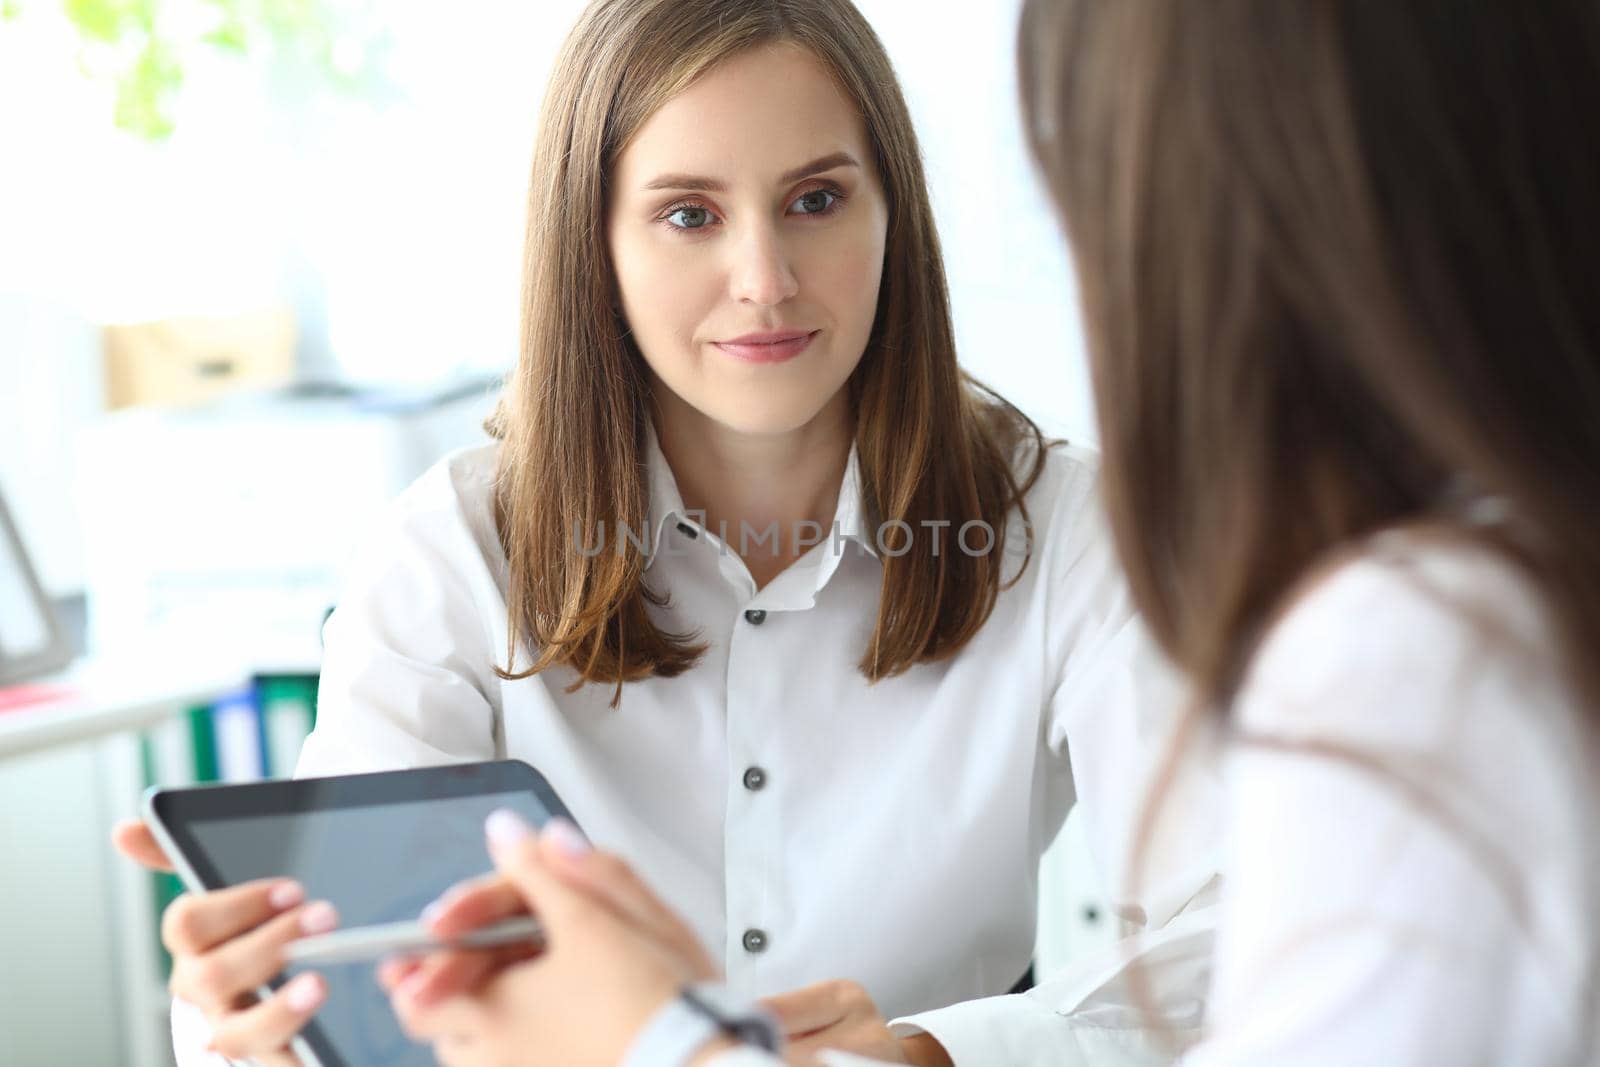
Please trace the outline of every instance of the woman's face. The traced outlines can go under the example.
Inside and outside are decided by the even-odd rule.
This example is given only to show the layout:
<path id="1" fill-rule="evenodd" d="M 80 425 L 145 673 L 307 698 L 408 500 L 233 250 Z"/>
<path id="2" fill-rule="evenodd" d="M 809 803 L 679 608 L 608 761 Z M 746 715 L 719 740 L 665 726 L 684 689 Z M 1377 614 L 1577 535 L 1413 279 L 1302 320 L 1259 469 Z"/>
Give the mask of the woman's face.
<path id="1" fill-rule="evenodd" d="M 654 377 L 687 406 L 718 425 L 743 433 L 776 435 L 805 427 L 836 398 L 862 355 L 872 327 L 882 272 L 888 210 L 861 117 L 818 61 L 798 46 L 773 46 L 732 57 L 663 105 L 640 129 L 615 162 L 607 221 L 608 241 L 625 319 Z"/>

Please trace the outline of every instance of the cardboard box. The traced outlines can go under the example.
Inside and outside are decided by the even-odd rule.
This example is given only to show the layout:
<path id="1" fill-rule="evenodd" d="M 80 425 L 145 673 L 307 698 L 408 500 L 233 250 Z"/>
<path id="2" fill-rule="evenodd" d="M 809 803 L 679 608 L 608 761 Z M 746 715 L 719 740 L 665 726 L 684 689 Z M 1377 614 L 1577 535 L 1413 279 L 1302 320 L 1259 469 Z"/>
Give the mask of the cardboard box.
<path id="1" fill-rule="evenodd" d="M 107 408 L 113 410 L 133 406 L 179 407 L 200 403 L 241 387 L 261 388 L 286 383 L 293 378 L 295 367 L 296 327 L 290 311 L 276 309 L 238 315 L 176 318 L 152 322 L 107 326 L 103 331 Z"/>

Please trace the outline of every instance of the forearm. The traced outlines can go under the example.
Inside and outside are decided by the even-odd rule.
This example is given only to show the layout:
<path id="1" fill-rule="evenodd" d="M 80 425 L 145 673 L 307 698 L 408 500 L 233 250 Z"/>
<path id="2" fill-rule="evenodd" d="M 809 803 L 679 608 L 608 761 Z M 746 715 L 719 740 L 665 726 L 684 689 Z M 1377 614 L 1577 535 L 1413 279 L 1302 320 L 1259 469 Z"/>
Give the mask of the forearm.
<path id="1" fill-rule="evenodd" d="M 954 1063 L 945 1049 L 931 1034 L 923 1032 L 900 1039 L 901 1050 L 907 1063 L 915 1067 L 954 1067 Z"/>
<path id="2" fill-rule="evenodd" d="M 777 1056 L 739 1043 L 730 1037 L 723 1036 L 709 1043 L 687 1063 L 685 1067 L 763 1067 L 769 1064 L 773 1067 L 783 1064 L 787 1067 L 820 1067 L 820 1062 L 815 1054 L 791 1052 L 781 1060 Z M 901 1041 L 901 1050 L 909 1067 L 955 1067 L 941 1045 L 929 1034 L 919 1034 Z"/>
<path id="3" fill-rule="evenodd" d="M 729 1036 L 724 1035 L 716 1038 L 707 1043 L 684 1067 L 713 1067 L 717 1059 L 723 1054 L 739 1047 L 739 1043 Z"/>

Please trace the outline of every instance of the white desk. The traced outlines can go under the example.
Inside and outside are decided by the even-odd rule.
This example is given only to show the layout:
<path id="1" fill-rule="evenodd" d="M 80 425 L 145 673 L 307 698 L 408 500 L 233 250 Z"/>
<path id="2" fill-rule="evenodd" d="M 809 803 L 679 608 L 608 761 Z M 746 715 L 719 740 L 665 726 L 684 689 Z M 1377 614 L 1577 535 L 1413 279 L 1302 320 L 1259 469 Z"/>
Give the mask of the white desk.
<path id="1" fill-rule="evenodd" d="M 195 705 L 211 703 L 249 683 L 253 669 L 242 663 L 222 663 L 204 652 L 180 659 L 170 651 L 144 656 L 134 654 L 83 659 L 58 673 L 23 683 L 68 690 L 67 697 L 0 712 L 0 761 L 58 746 L 98 739 L 112 734 L 143 729 Z"/>

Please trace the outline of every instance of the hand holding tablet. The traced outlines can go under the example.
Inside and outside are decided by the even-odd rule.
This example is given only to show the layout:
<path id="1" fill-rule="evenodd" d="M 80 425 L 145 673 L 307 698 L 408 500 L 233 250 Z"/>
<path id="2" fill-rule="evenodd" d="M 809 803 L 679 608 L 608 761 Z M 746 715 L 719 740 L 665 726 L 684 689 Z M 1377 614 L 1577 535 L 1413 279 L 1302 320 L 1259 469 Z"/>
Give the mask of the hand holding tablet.
<path id="1" fill-rule="evenodd" d="M 537 924 L 527 915 L 494 923 L 439 946 L 415 917 L 442 893 L 489 870 L 482 825 L 489 811 L 508 807 L 536 826 L 567 810 L 543 777 L 524 763 L 507 761 L 375 774 L 153 791 L 146 797 L 147 823 L 195 896 L 188 905 L 195 910 L 235 893 L 266 897 L 272 886 L 295 885 L 299 899 L 280 914 L 267 910 L 249 924 L 223 923 L 217 930 L 225 939 L 205 951 L 227 955 L 260 985 L 261 1005 L 234 1011 L 231 997 L 214 998 L 208 1014 L 219 1033 L 251 1013 L 286 1014 L 289 993 L 325 983 L 324 995 L 300 1016 L 275 1021 L 300 1029 L 290 1045 L 305 1067 L 337 1067 L 379 1062 L 401 1066 L 432 1064 L 428 1051 L 406 1039 L 373 975 L 373 961 L 388 954 L 537 940 Z M 296 924 L 303 900 L 331 901 L 343 929 L 308 938 Z M 272 1047 L 279 1048 L 293 1031 L 286 1030 Z M 267 929 L 271 923 L 283 927 L 282 936 Z"/>

